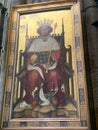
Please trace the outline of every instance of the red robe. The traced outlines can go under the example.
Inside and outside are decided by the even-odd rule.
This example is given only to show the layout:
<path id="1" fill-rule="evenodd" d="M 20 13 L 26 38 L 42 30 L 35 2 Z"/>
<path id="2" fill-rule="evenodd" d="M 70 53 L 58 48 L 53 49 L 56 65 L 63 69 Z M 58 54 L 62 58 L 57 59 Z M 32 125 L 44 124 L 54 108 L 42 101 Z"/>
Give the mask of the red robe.
<path id="1" fill-rule="evenodd" d="M 43 85 L 43 89 L 45 94 L 53 92 L 56 92 L 55 97 L 57 100 L 59 105 L 64 105 L 65 99 L 65 94 L 61 89 L 62 84 L 63 84 L 65 79 L 64 72 L 64 68 L 61 63 L 62 59 L 62 54 L 61 50 L 54 50 L 52 51 L 51 52 L 51 56 L 54 60 L 57 65 L 56 66 L 54 69 L 48 70 L 48 74 L 46 71 L 45 67 L 41 64 L 37 63 L 35 66 L 39 67 L 42 71 L 44 78 L 45 79 L 43 79 L 38 71 L 34 69 L 35 70 L 27 70 L 26 73 L 24 80 L 23 78 L 22 86 L 26 93 L 25 98 L 24 96 L 24 100 L 29 104 L 33 104 L 31 103 L 35 100 L 38 100 L 39 98 L 39 93 L 41 85 L 42 83 Z M 30 60 L 32 55 L 36 53 L 30 52 L 27 53 L 26 62 L 26 67 L 27 69 L 30 63 Z M 32 94 L 33 90 L 34 92 L 35 87 L 39 87 L 38 88 L 33 98 Z M 38 55 L 40 54 L 36 52 L 37 56 Z"/>

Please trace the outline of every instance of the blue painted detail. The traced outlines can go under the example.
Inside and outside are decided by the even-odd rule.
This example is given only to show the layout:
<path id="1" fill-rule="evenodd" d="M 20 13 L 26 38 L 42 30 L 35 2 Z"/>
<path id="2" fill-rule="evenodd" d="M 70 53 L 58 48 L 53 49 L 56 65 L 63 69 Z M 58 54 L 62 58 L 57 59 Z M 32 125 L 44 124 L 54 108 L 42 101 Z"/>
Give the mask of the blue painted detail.
<path id="1" fill-rule="evenodd" d="M 83 72 L 82 71 L 82 61 L 80 60 L 81 61 L 77 61 L 77 73 Z"/>

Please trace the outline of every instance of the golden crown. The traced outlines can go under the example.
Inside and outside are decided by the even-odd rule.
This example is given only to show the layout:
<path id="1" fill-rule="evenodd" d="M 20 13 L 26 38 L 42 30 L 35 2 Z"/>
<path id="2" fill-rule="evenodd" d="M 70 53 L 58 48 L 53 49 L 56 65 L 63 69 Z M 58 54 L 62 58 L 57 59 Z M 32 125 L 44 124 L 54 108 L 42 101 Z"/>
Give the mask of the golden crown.
<path id="1" fill-rule="evenodd" d="M 40 26 L 46 24 L 50 26 L 52 24 L 53 20 L 48 20 L 50 19 L 47 20 L 45 19 L 42 21 L 43 20 L 37 21 L 37 25 Z"/>

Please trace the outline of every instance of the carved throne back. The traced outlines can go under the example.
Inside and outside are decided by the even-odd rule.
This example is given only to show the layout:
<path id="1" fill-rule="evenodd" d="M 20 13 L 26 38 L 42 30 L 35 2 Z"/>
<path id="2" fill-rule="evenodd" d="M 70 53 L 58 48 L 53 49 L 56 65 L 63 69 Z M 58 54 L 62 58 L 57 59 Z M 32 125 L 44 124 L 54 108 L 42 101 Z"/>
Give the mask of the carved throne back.
<path id="1" fill-rule="evenodd" d="M 66 93 L 69 95 L 71 95 L 74 99 L 74 89 L 73 76 L 72 61 L 72 57 L 71 46 L 66 47 L 64 35 L 64 25 L 62 20 L 62 33 L 60 34 L 53 34 L 52 37 L 54 37 L 58 42 L 62 51 L 63 51 L 63 63 L 67 69 L 68 71 L 67 75 L 66 73 L 65 76 L 66 74 L 66 79 L 64 84 Z M 25 51 L 21 50 L 20 49 L 19 60 L 19 71 L 17 75 L 17 93 L 20 91 L 20 97 L 19 94 L 17 94 L 15 94 L 19 96 L 17 98 L 16 96 L 16 101 L 14 105 L 14 107 L 16 106 L 19 100 L 21 100 L 21 99 L 23 96 L 23 91 L 21 87 L 21 83 L 23 79 L 20 75 L 21 75 L 26 68 L 26 54 L 28 49 L 30 45 L 37 37 L 30 37 L 29 39 L 28 34 L 28 27 L 27 25 L 26 32 L 26 46 Z M 19 83 L 20 85 L 20 87 L 18 87 Z M 18 90 L 19 88 L 20 90 Z"/>

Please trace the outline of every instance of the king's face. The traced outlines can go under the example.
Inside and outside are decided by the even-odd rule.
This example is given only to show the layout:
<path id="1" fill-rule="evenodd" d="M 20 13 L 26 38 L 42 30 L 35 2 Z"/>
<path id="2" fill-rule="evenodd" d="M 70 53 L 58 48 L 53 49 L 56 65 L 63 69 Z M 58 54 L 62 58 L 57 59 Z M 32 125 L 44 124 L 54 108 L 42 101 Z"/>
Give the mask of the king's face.
<path id="1" fill-rule="evenodd" d="M 48 26 L 42 26 L 41 28 L 40 35 L 44 37 L 48 35 L 49 34 L 49 30 Z"/>

